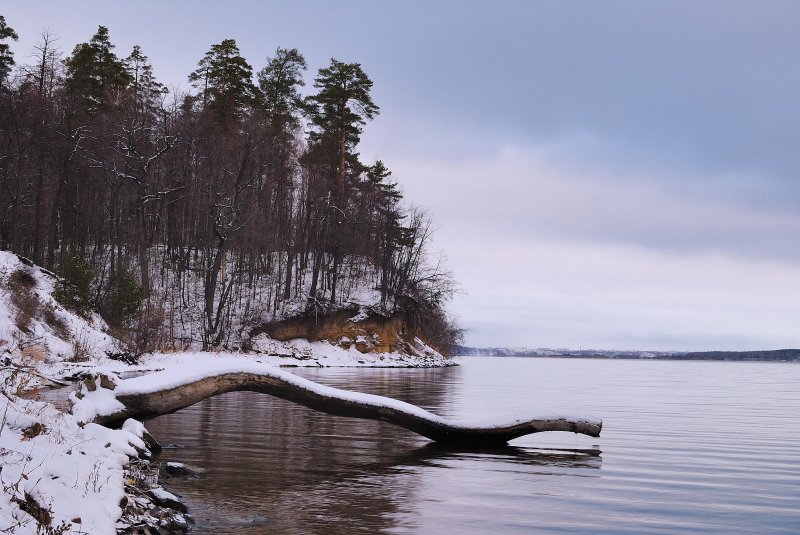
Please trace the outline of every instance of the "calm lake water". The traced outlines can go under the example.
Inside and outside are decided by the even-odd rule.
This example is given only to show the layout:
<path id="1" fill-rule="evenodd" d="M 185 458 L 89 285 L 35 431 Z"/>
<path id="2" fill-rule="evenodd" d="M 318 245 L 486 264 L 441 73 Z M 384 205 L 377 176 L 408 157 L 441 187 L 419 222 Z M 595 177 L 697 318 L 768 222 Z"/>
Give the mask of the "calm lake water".
<path id="1" fill-rule="evenodd" d="M 170 479 L 168 487 L 184 497 L 198 523 L 193 533 L 365 533 L 500 534 L 539 533 L 800 533 L 800 365 L 793 363 L 762 363 L 486 358 L 462 358 L 462 366 L 444 369 L 297 369 L 297 374 L 328 385 L 400 398 L 447 417 L 483 419 L 526 410 L 551 409 L 602 416 L 605 425 L 600 439 L 564 433 L 543 433 L 514 440 L 508 449 L 468 451 L 440 448 L 411 433 L 384 423 L 332 417 L 260 394 L 232 392 L 146 424 L 161 443 L 181 446 L 164 450 L 161 460 L 185 462 L 207 469 L 198 479 Z"/>

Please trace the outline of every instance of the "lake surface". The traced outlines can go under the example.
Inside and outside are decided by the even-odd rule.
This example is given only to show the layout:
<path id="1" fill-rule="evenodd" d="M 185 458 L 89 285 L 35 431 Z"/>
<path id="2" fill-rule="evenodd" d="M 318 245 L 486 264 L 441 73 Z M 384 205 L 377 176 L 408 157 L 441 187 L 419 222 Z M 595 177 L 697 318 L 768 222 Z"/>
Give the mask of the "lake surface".
<path id="1" fill-rule="evenodd" d="M 333 386 L 395 397 L 421 406 L 444 416 L 479 420 L 527 409 L 592 414 L 605 419 L 600 439 L 565 433 L 543 433 L 515 439 L 507 449 L 466 451 L 438 447 L 412 433 L 383 423 L 327 416 L 284 401 L 253 393 L 229 393 L 146 423 L 160 443 L 181 446 L 164 450 L 161 459 L 188 463 L 207 469 L 198 479 L 169 479 L 167 488 L 183 496 L 199 523 L 193 533 L 358 533 L 509 534 L 536 533 L 800 533 L 800 365 L 795 363 L 761 363 L 495 358 L 461 358 L 462 366 L 444 369 L 296 369 L 297 374 Z"/>

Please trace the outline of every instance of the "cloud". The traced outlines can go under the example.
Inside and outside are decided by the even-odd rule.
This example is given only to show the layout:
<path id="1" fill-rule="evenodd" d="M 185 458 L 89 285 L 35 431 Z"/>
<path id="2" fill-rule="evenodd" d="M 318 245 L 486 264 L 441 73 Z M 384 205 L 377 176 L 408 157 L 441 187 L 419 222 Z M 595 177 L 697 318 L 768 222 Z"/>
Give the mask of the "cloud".
<path id="1" fill-rule="evenodd" d="M 233 36 L 256 69 L 277 46 L 301 48 L 310 62 L 309 81 L 329 57 L 360 62 L 375 82 L 373 95 L 383 112 L 366 130 L 360 150 L 365 161 L 384 159 L 412 202 L 429 208 L 440 230 L 435 239 L 469 294 L 454 303 L 478 343 L 696 349 L 796 346 L 800 221 L 800 154 L 795 145 L 800 136 L 799 3 L 775 1 L 751 2 L 651 3 L 609 2 L 594 6 L 509 0 L 500 8 L 476 1 L 354 3 L 248 4 L 234 11 L 217 2 L 189 12 L 177 5 L 158 3 L 159 18 L 140 5 L 123 9 L 100 2 L 8 5 L 6 18 L 22 37 L 13 47 L 21 63 L 43 25 L 61 35 L 64 50 L 90 38 L 98 24 L 107 24 L 121 55 L 149 29 L 142 44 L 162 81 L 181 84 L 211 43 Z M 175 20 L 194 30 L 175 41 Z"/>
<path id="2" fill-rule="evenodd" d="M 800 321 L 799 294 L 796 282 L 800 276 L 800 266 L 776 262 L 761 262 L 712 254 L 680 254 L 656 251 L 625 245 L 598 245 L 591 242 L 531 239 L 512 246 L 491 247 L 486 243 L 470 243 L 471 248 L 454 252 L 457 259 L 456 271 L 468 292 L 454 303 L 465 325 L 474 329 L 470 336 L 471 343 L 563 347 L 607 347 L 637 349 L 753 349 L 797 346 L 800 342 L 796 327 Z"/>
<path id="3" fill-rule="evenodd" d="M 770 184 L 765 178 L 717 175 L 709 177 L 659 164 L 657 172 L 650 172 L 633 157 L 612 158 L 619 147 L 581 137 L 533 147 L 504 149 L 491 158 L 482 156 L 467 160 L 403 158 L 393 166 L 409 197 L 429 207 L 440 229 L 436 238 L 467 294 L 455 300 L 454 309 L 471 332 L 467 338 L 472 344 L 667 349 L 751 349 L 800 345 L 795 325 L 800 324 L 800 291 L 794 290 L 800 277 L 800 255 L 792 237 L 800 235 L 800 215 L 782 206 L 781 200 L 765 196 L 757 203 L 746 202 Z M 608 149 L 603 158 L 562 158 L 596 142 Z"/>
<path id="4" fill-rule="evenodd" d="M 759 192 L 770 187 L 769 180 L 763 177 L 709 176 L 662 168 L 656 172 L 648 172 L 641 166 L 618 162 L 562 160 L 559 156 L 563 151 L 558 144 L 540 146 L 525 150 L 517 148 L 503 150 L 492 159 L 468 159 L 460 161 L 419 161 L 405 159 L 390 165 L 411 198 L 430 206 L 441 224 L 472 236 L 483 236 L 493 241 L 513 241 L 532 236 L 592 241 L 598 243 L 622 243 L 653 249 L 686 253 L 712 251 L 727 255 L 774 259 L 791 262 L 800 262 L 800 253 L 795 237 L 800 235 L 800 213 L 784 206 L 786 196 L 759 196 Z M 775 184 L 775 193 L 781 193 L 780 184 Z"/>

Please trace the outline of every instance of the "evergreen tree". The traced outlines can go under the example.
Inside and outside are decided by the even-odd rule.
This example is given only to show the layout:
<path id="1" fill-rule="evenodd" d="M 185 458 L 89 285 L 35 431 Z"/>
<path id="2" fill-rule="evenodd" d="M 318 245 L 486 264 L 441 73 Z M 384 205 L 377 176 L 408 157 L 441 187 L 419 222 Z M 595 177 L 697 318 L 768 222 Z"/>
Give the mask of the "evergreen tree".
<path id="1" fill-rule="evenodd" d="M 132 272 L 123 268 L 119 268 L 112 272 L 109 280 L 110 292 L 104 305 L 105 318 L 112 324 L 117 325 L 123 325 L 135 316 L 139 312 L 145 297 L 144 289 L 140 286 Z"/>
<path id="2" fill-rule="evenodd" d="M 5 82 L 8 77 L 15 62 L 9 44 L 4 42 L 7 39 L 18 40 L 18 35 L 6 22 L 4 16 L 0 15 L 0 88 L 5 87 Z"/>
<path id="3" fill-rule="evenodd" d="M 139 45 L 135 45 L 131 53 L 124 61 L 125 68 L 130 78 L 130 88 L 134 103 L 134 109 L 137 114 L 151 113 L 157 110 L 162 99 L 167 92 L 165 86 L 156 80 L 147 56 L 143 54 Z"/>
<path id="4" fill-rule="evenodd" d="M 330 67 L 320 69 L 313 85 L 319 92 L 308 99 L 310 118 L 316 129 L 311 135 L 312 142 L 332 142 L 336 144 L 335 152 L 337 160 L 336 187 L 334 192 L 342 210 L 345 203 L 345 182 L 348 153 L 358 144 L 363 125 L 379 113 L 379 108 L 372 100 L 370 93 L 373 83 L 364 72 L 359 63 L 344 63 L 332 58 Z"/>
<path id="5" fill-rule="evenodd" d="M 60 279 L 55 283 L 53 295 L 60 303 L 84 316 L 88 316 L 93 308 L 91 285 L 93 277 L 91 265 L 76 251 L 68 251 L 66 256 L 59 268 Z"/>
<path id="6" fill-rule="evenodd" d="M 305 85 L 302 76 L 307 67 L 306 61 L 302 54 L 296 49 L 286 49 L 278 48 L 274 58 L 269 58 L 267 65 L 258 73 L 258 77 L 262 106 L 270 118 L 271 123 L 276 126 L 278 131 L 283 131 L 287 128 L 296 127 L 299 123 L 298 110 L 302 109 L 302 99 L 298 88 Z"/>
<path id="7" fill-rule="evenodd" d="M 332 58 L 330 67 L 320 69 L 313 85 L 319 92 L 307 100 L 308 112 L 314 129 L 310 134 L 311 153 L 317 160 L 317 164 L 329 183 L 329 192 L 333 202 L 328 201 L 330 214 L 324 214 L 325 221 L 321 240 L 324 248 L 331 250 L 333 263 L 331 270 L 331 298 L 335 302 L 340 268 L 344 256 L 341 224 L 347 216 L 347 191 L 346 187 L 348 171 L 357 176 L 363 168 L 353 150 L 359 141 L 363 125 L 380 112 L 369 93 L 373 83 L 357 63 L 344 63 Z M 316 268 L 312 276 L 312 294 L 316 289 Z"/>
<path id="8" fill-rule="evenodd" d="M 409 216 L 399 207 L 403 196 L 399 189 L 397 183 L 391 180 L 391 171 L 379 160 L 367 169 L 365 184 L 372 198 L 370 219 L 374 222 L 374 229 L 376 233 L 375 263 L 380 269 L 381 276 L 380 287 L 383 304 L 387 304 L 387 299 L 393 294 L 398 293 L 398 259 L 403 249 L 414 246 L 413 229 L 403 225 L 404 220 Z"/>
<path id="9" fill-rule="evenodd" d="M 64 62 L 67 68 L 67 89 L 83 101 L 87 109 L 91 112 L 104 107 L 110 102 L 118 99 L 120 93 L 131 81 L 131 77 L 123 62 L 112 52 L 115 47 L 110 41 L 108 30 L 105 26 L 99 26 L 97 32 L 88 43 L 82 43 L 76 46 L 71 57 Z"/>
<path id="10" fill-rule="evenodd" d="M 241 55 L 234 39 L 225 39 L 221 43 L 213 45 L 203 58 L 198 63 L 198 68 L 190 74 L 189 80 L 195 87 L 200 88 L 204 110 L 209 109 L 213 110 L 218 121 L 223 124 L 228 125 L 241 116 L 246 107 L 254 102 L 256 92 L 252 80 L 252 68 Z"/>
<path id="11" fill-rule="evenodd" d="M 297 145 L 295 136 L 300 126 L 301 113 L 304 104 L 298 88 L 305 85 L 302 76 L 307 67 L 305 59 L 297 49 L 289 49 L 277 48 L 274 58 L 269 58 L 266 66 L 258 74 L 260 96 L 259 101 L 267 119 L 267 131 L 270 143 L 267 158 L 268 171 L 274 187 L 272 218 L 269 222 L 273 227 L 277 227 L 279 246 L 285 253 L 285 264 L 279 272 L 283 278 L 283 298 L 288 299 L 291 293 L 292 270 L 294 262 L 294 245 L 291 232 L 293 179 L 296 174 Z"/>

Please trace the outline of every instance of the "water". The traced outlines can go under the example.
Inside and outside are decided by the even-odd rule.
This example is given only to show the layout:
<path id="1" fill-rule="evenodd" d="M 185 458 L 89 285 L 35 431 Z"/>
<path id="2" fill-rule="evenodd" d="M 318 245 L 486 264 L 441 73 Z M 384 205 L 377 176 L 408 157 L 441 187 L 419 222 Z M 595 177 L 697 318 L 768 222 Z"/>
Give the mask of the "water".
<path id="1" fill-rule="evenodd" d="M 397 397 L 449 417 L 481 419 L 540 408 L 601 415 L 605 425 L 600 439 L 564 433 L 543 433 L 514 440 L 508 449 L 465 451 L 438 447 L 407 431 L 383 423 L 332 417 L 260 394 L 246 392 L 226 394 L 149 422 L 146 427 L 163 443 L 181 446 L 164 450 L 161 459 L 188 463 L 207 469 L 198 479 L 171 479 L 169 488 L 183 496 L 199 523 L 194 533 L 435 533 L 486 534 L 555 533 L 800 533 L 800 364 L 764 363 L 465 358 L 461 367 L 444 369 L 297 369 L 298 374 L 332 386 Z"/>

